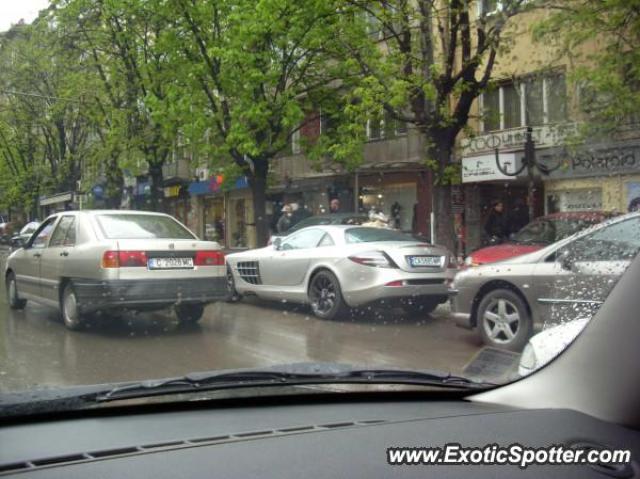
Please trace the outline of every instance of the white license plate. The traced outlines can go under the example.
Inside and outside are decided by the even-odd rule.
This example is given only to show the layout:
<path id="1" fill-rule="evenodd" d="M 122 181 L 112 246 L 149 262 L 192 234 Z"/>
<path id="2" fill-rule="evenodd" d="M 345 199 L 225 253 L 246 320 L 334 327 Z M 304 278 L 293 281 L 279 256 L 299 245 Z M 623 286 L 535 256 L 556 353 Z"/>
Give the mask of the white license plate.
<path id="1" fill-rule="evenodd" d="M 193 262 L 193 258 L 149 258 L 148 261 L 148 269 L 193 269 L 194 265 Z"/>
<path id="2" fill-rule="evenodd" d="M 441 256 L 408 256 L 409 262 L 412 267 L 441 267 Z"/>

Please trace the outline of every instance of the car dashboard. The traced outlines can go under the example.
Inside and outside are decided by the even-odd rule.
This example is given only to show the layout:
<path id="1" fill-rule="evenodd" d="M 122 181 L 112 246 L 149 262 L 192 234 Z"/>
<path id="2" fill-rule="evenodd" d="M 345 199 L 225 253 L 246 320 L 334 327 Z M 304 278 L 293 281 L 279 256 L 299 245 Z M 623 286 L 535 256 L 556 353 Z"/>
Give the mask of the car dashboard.
<path id="1" fill-rule="evenodd" d="M 514 465 L 453 466 L 435 465 L 388 465 L 386 449 L 397 446 L 420 447 L 459 443 L 464 446 L 482 446 L 494 443 L 505 446 L 515 443 L 537 447 L 554 445 L 621 448 L 630 448 L 634 460 L 640 456 L 640 433 L 573 411 L 556 409 L 525 410 L 458 400 L 334 400 L 312 399 L 299 404 L 290 401 L 221 406 L 204 404 L 189 409 L 140 412 L 116 410 L 71 417 L 3 425 L 0 430 L 0 477 L 35 478 L 135 477 L 184 478 L 238 477 L 242 479 L 272 477 L 277 478 L 390 477 L 574 477 L 579 478 L 638 477 L 637 463 L 616 468 L 594 465 L 538 465 L 520 469 Z"/>

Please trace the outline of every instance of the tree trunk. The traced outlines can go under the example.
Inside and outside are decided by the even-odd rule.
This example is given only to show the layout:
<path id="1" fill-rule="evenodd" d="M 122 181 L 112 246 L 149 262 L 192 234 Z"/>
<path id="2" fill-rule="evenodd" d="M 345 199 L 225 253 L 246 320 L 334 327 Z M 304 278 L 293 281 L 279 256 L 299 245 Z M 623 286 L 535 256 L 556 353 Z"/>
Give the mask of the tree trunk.
<path id="1" fill-rule="evenodd" d="M 107 170 L 106 175 L 107 182 L 106 187 L 106 199 L 107 207 L 111 209 L 120 209 L 122 200 L 122 192 L 124 184 L 122 169 L 118 167 L 117 157 L 112 157 Z"/>
<path id="2" fill-rule="evenodd" d="M 254 218 L 254 222 L 256 230 L 256 237 L 257 247 L 261 247 L 267 244 L 269 236 L 268 224 L 266 212 L 266 201 L 267 179 L 269 164 L 268 160 L 262 159 L 254 159 L 254 171 L 249 177 L 249 183 L 252 193 Z"/>
<path id="3" fill-rule="evenodd" d="M 164 197 L 162 164 L 153 163 L 149 163 L 150 190 L 151 198 L 151 207 L 153 211 L 162 212 L 164 211 Z"/>
<path id="4" fill-rule="evenodd" d="M 442 139 L 434 147 L 430 149 L 430 157 L 436 160 L 438 167 L 438 171 L 433 175 L 434 181 L 432 186 L 433 192 L 433 208 L 435 220 L 435 242 L 448 248 L 450 251 L 455 252 L 456 246 L 456 241 L 452 208 L 451 195 L 451 186 L 448 182 L 445 176 L 445 169 L 450 163 L 451 159 L 452 147 L 443 135 L 434 135 L 434 137 Z"/>

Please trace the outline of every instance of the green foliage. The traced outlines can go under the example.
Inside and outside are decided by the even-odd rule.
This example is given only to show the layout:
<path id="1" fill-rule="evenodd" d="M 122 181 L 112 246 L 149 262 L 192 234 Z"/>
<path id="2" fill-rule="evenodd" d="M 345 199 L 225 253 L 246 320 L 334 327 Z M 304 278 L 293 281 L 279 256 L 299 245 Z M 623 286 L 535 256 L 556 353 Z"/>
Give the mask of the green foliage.
<path id="1" fill-rule="evenodd" d="M 580 140 L 606 137 L 627 124 L 637 124 L 640 120 L 637 113 L 640 108 L 640 35 L 640 0 L 576 0 L 565 2 L 551 1 L 547 2 L 553 14 L 534 27 L 534 38 L 541 42 L 556 41 L 571 57 L 572 63 L 577 65 L 571 72 L 570 77 L 576 93 L 576 106 L 584 120 L 579 131 Z"/>

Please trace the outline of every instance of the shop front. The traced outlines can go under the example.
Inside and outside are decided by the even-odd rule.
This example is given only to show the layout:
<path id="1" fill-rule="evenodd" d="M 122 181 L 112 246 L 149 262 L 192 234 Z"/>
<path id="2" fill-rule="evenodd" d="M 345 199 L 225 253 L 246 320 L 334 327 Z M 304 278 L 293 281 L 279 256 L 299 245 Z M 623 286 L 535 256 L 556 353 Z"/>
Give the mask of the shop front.
<path id="1" fill-rule="evenodd" d="M 637 209 L 640 205 L 640 141 L 628 141 L 604 145 L 584 146 L 574 152 L 561 151 L 565 156 L 562 167 L 551 173 L 545 183 L 545 209 L 547 213 L 563 211 L 602 210 L 622 213 Z"/>
<path id="2" fill-rule="evenodd" d="M 222 186 L 225 180 L 222 175 L 214 175 L 209 180 L 193 182 L 189 185 L 188 190 L 192 198 L 191 205 L 191 210 L 195 216 L 193 228 L 202 238 L 220 243 L 224 248 L 237 249 L 251 248 L 256 246 L 256 235 L 253 220 L 253 214 L 252 197 L 246 177 L 239 178 L 231 185 Z"/>
<path id="3" fill-rule="evenodd" d="M 182 223 L 186 225 L 190 224 L 190 213 L 191 209 L 190 204 L 190 199 L 188 189 L 186 186 L 178 184 L 164 187 L 164 200 L 165 212 L 175 218 Z"/>
<path id="4" fill-rule="evenodd" d="M 523 151 L 499 153 L 500 169 L 496 162 L 495 153 L 467 157 L 462 159 L 462 193 L 463 199 L 456 201 L 465 203 L 460 220 L 462 232 L 459 245 L 460 252 L 465 255 L 482 246 L 485 236 L 484 227 L 493 205 L 499 202 L 503 204 L 503 213 L 506 219 L 506 233 L 515 232 L 522 223 L 533 218 L 515 218 L 512 213 L 516 210 L 527 212 L 522 214 L 528 216 L 529 179 L 524 171 L 516 175 L 522 166 Z M 534 217 L 544 214 L 542 180 L 536 175 L 534 179 L 533 203 Z"/>
<path id="5" fill-rule="evenodd" d="M 428 232 L 425 220 L 421 223 L 426 226 L 420 227 L 420 219 L 426 219 L 428 205 L 421 205 L 421 192 L 425 191 L 426 184 L 424 180 L 425 171 L 411 170 L 398 171 L 388 170 L 374 173 L 359 172 L 357 176 L 358 190 L 358 211 L 367 213 L 373 210 L 384 213 L 388 218 L 391 226 L 402 231 L 427 236 Z"/>

